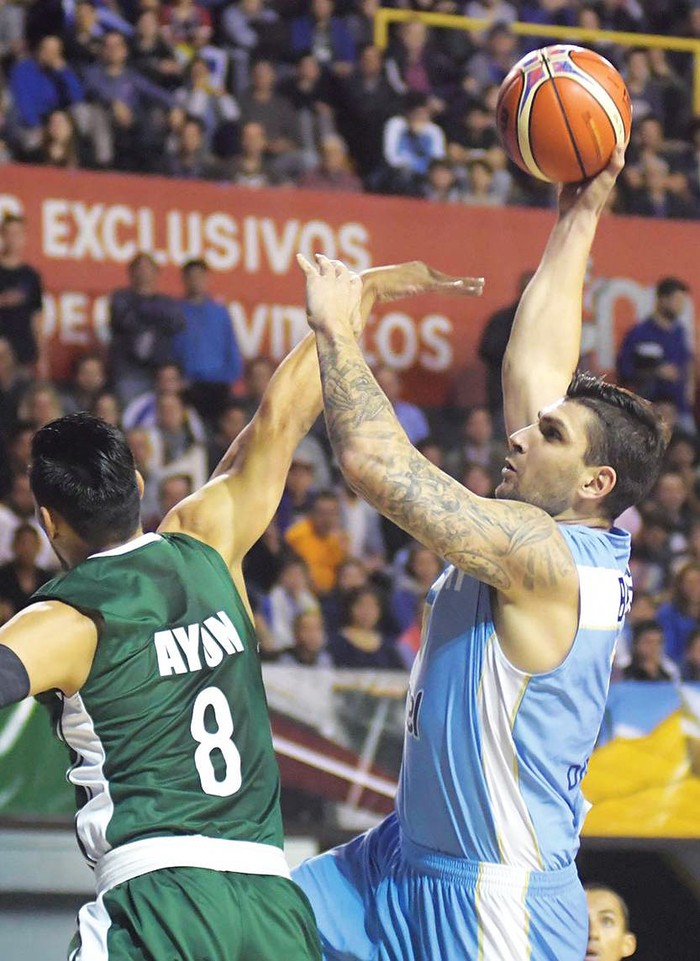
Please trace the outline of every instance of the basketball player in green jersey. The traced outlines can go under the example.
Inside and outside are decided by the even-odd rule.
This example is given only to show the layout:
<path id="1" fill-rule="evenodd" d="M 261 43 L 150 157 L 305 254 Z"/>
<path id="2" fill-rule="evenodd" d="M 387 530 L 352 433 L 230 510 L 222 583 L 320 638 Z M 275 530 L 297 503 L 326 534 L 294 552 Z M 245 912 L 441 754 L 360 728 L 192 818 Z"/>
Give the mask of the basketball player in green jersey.
<path id="1" fill-rule="evenodd" d="M 42 587 L 33 604 L 0 629 L 0 707 L 32 694 L 46 694 L 56 710 L 57 729 L 74 756 L 68 779 L 77 787 L 77 839 L 96 876 L 97 898 L 81 910 L 70 961 L 237 961 L 302 961 L 321 958 L 314 917 L 302 891 L 291 881 L 282 849 L 279 784 L 253 627 L 241 571 L 243 557 L 271 521 L 280 500 L 293 451 L 321 410 L 321 392 L 314 340 L 310 334 L 279 366 L 253 420 L 229 449 L 209 483 L 169 512 L 156 534 L 142 534 L 139 515 L 141 481 L 122 433 L 88 414 L 69 415 L 44 426 L 33 438 L 30 480 L 40 518 L 66 573 Z M 482 281 L 450 279 L 416 262 L 364 272 L 362 314 L 365 321 L 375 299 L 435 290 L 479 294 Z"/>

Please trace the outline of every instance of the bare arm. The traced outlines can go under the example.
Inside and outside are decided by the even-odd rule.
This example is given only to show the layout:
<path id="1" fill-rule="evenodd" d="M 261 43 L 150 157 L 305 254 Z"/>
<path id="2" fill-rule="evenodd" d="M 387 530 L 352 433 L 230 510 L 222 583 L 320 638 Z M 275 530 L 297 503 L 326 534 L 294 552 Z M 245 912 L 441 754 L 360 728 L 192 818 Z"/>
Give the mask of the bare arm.
<path id="1" fill-rule="evenodd" d="M 0 629 L 0 643 L 10 648 L 22 660 L 30 681 L 30 694 L 34 695 L 56 689 L 69 696 L 81 688 L 89 674 L 97 643 L 97 630 L 93 621 L 70 606 L 57 601 L 43 601 L 31 605 L 16 615 Z"/>
<path id="2" fill-rule="evenodd" d="M 563 188 L 560 197 L 558 219 L 552 231 L 539 266 L 520 302 L 504 358 L 502 371 L 506 427 L 508 435 L 534 422 L 539 411 L 563 396 L 579 361 L 581 335 L 583 286 L 588 258 L 599 219 L 608 196 L 623 165 L 623 151 L 618 149 L 607 169 L 597 177 L 583 185 L 569 185 Z"/>
<path id="3" fill-rule="evenodd" d="M 171 511 L 161 524 L 160 530 L 186 532 L 208 543 L 222 555 L 241 588 L 240 565 L 244 556 L 268 526 L 279 504 L 294 450 L 321 411 L 322 399 L 318 363 L 313 335 L 309 334 L 285 359 L 273 376 L 256 415 L 224 456 L 210 482 Z M 388 299 L 431 291 L 465 294 L 480 293 L 483 280 L 448 277 L 417 262 L 366 270 L 362 276 L 360 309 L 354 313 L 351 339 L 362 331 L 377 298 Z M 320 258 L 332 269 L 333 262 Z"/>

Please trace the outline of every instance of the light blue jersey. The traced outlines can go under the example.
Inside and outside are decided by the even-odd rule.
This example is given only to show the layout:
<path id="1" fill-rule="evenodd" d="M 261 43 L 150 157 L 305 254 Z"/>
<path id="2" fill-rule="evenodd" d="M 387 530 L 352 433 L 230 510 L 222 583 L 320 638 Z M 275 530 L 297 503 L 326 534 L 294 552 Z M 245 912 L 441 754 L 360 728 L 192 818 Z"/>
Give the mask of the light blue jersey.
<path id="1" fill-rule="evenodd" d="M 494 628 L 489 587 L 452 567 L 446 569 L 428 594 L 423 644 L 411 677 L 402 771 L 396 806 L 401 829 L 412 841 L 434 850 L 475 861 L 504 864 L 541 871 L 564 867 L 573 861 L 579 845 L 578 838 L 587 809 L 580 786 L 601 724 L 606 702 L 615 643 L 631 600 L 631 579 L 628 569 L 630 538 L 626 532 L 559 525 L 578 569 L 580 589 L 579 627 L 572 647 L 563 664 L 547 674 L 529 675 L 511 666 L 502 651 Z"/>
<path id="2" fill-rule="evenodd" d="M 559 528 L 572 553 L 579 575 L 579 626 L 569 654 L 556 670 L 531 676 L 513 667 L 501 650 L 493 622 L 490 588 L 451 566 L 445 570 L 427 596 L 422 648 L 411 675 L 403 761 L 395 813 L 365 836 L 303 864 L 293 875 L 312 901 L 327 961 L 456 961 L 477 956 L 484 961 L 582 961 L 587 934 L 586 903 L 573 863 L 587 806 L 580 787 L 603 718 L 615 642 L 631 602 L 630 537 L 624 532 L 563 525 Z"/>

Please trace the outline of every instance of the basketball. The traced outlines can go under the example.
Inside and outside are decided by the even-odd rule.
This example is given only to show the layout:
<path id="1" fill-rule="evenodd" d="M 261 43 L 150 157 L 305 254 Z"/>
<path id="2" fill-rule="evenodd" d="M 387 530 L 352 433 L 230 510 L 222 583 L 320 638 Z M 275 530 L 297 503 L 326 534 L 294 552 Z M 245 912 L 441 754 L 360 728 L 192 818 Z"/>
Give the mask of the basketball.
<path id="1" fill-rule="evenodd" d="M 550 182 L 578 182 L 595 176 L 608 164 L 614 148 L 626 142 L 631 126 L 631 102 L 623 79 L 613 65 L 594 51 L 571 45 L 554 45 L 529 53 L 513 67 L 502 83 L 497 104 L 497 125 L 504 148 L 515 164 L 536 178 Z"/>

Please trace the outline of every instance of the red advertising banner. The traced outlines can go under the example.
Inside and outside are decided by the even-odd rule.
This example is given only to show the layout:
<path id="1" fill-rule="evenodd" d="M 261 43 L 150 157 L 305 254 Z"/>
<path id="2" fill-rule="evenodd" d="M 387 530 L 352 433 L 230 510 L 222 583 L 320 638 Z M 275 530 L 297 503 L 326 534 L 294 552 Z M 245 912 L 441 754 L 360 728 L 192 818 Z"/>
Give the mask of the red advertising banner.
<path id="1" fill-rule="evenodd" d="M 488 315 L 516 298 L 519 275 L 536 266 L 554 218 L 553 212 L 510 208 L 482 208 L 352 194 L 323 194 L 290 189 L 251 190 L 230 185 L 86 172 L 69 172 L 26 166 L 4 166 L 0 175 L 0 212 L 23 212 L 29 225 L 28 261 L 41 271 L 46 287 L 45 320 L 53 345 L 54 375 L 65 376 L 75 354 L 105 343 L 108 336 L 107 295 L 126 283 L 126 265 L 139 250 L 150 251 L 162 267 L 161 288 L 176 297 L 181 291 L 178 267 L 189 257 L 204 257 L 213 271 L 213 293 L 228 306 L 242 353 L 248 358 L 265 353 L 279 360 L 306 332 L 302 279 L 294 259 L 297 251 L 342 259 L 353 269 L 418 258 L 449 273 L 486 276 L 486 293 L 478 300 L 428 296 L 379 307 L 367 331 L 365 345 L 370 360 L 388 363 L 405 372 L 406 393 L 420 403 L 437 404 L 452 396 L 471 403 L 480 397 L 484 377 L 475 350 Z M 654 283 L 663 275 L 679 276 L 692 284 L 696 269 L 700 224 L 608 217 L 600 225 L 589 273 L 584 348 L 589 359 L 602 370 L 613 367 L 615 348 L 625 329 L 652 307 Z M 685 320 L 694 331 L 692 311 Z"/>

